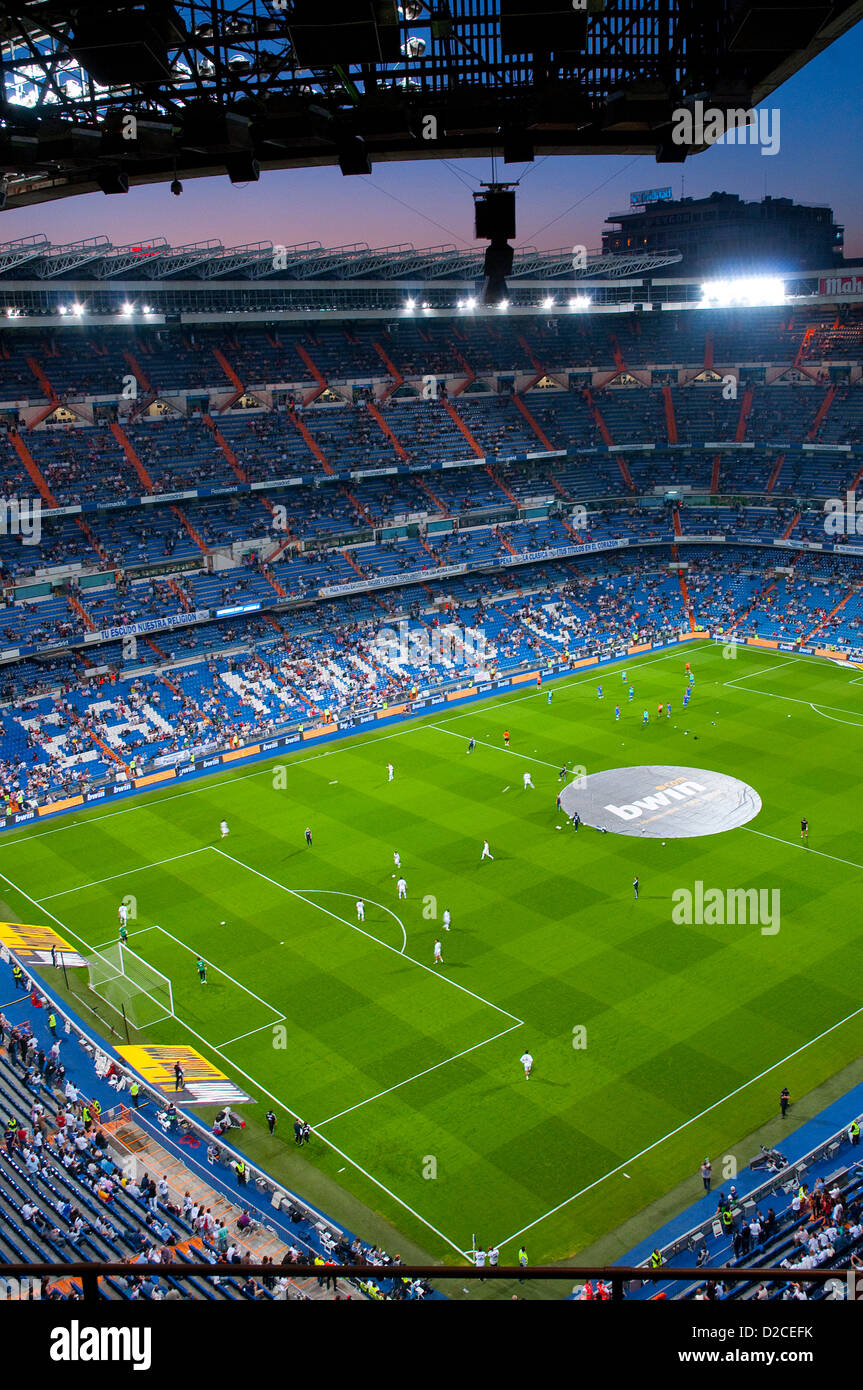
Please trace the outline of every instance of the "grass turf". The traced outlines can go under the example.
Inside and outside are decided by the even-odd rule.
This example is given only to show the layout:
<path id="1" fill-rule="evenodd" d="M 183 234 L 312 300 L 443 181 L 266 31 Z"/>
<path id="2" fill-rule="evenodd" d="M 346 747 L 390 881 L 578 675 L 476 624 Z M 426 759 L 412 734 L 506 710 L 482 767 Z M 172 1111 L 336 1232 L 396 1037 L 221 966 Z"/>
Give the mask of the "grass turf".
<path id="1" fill-rule="evenodd" d="M 863 679 L 854 668 L 738 648 L 733 660 L 705 644 L 626 665 L 636 698 L 626 702 L 618 668 L 557 683 L 549 706 L 546 689 L 498 699 L 237 773 L 1 838 L 0 861 L 7 902 L 21 920 L 56 922 L 93 947 L 116 939 L 117 905 L 129 893 L 138 901 L 129 942 L 138 954 L 172 979 L 176 1016 L 146 1029 L 149 1041 L 192 1044 L 250 1091 L 256 1118 L 273 1102 L 281 1123 L 277 1139 L 255 1144 L 257 1162 L 292 1139 L 290 1116 L 300 1114 L 317 1132 L 304 1157 L 436 1256 L 456 1260 L 475 1235 L 510 1260 L 523 1240 L 533 1263 L 570 1256 L 692 1174 L 695 1198 L 701 1157 L 749 1159 L 734 1143 L 775 1112 L 782 1084 L 797 1098 L 861 1053 L 863 959 L 856 901 L 860 870 L 857 752 L 863 727 Z M 662 842 L 567 829 L 555 806 L 561 764 L 595 770 L 644 762 L 709 767 L 749 781 L 762 797 L 763 811 L 749 827 L 717 836 Z M 719 888 L 779 888 L 782 929 L 772 937 L 751 926 L 674 925 L 671 893 L 698 880 Z M 641 710 L 670 699 L 676 714 L 641 730 Z M 692 705 L 681 715 L 686 659 L 697 675 Z M 394 850 L 400 852 L 409 899 L 396 901 Z M 536 1060 L 528 1083 L 518 1062 L 526 1047 Z M 197 981 L 197 953 L 210 962 L 206 987 Z M 810 847 L 800 843 L 800 816 L 810 819 Z M 444 964 L 433 966 L 433 941 L 441 935 Z M 483 838 L 489 839 L 494 862 L 479 862 Z M 449 935 L 438 924 L 444 907 L 453 913 Z M 355 920 L 358 896 L 366 900 L 365 924 Z M 521 789 L 524 770 L 531 771 L 536 791 Z"/>

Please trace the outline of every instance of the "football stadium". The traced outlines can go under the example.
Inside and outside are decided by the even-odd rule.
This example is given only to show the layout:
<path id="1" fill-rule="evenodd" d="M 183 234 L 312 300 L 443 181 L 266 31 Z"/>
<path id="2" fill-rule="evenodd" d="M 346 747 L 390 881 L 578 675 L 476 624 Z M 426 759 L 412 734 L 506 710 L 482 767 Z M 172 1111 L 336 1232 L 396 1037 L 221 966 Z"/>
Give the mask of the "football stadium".
<path id="1" fill-rule="evenodd" d="M 0 1299 L 52 1305 L 54 1360 L 111 1360 L 97 1327 L 154 1324 L 153 1303 L 584 1301 L 669 1305 L 723 1304 L 709 1324 L 842 1317 L 825 1305 L 863 1296 L 863 928 L 860 923 L 863 629 L 863 260 L 825 202 L 680 194 L 679 167 L 633 195 L 598 248 L 522 245 L 535 167 L 581 169 L 642 154 L 678 167 L 767 132 L 770 101 L 795 125 L 794 86 L 825 49 L 859 42 L 859 6 L 711 6 L 624 0 L 530 11 L 511 0 L 316 8 L 255 4 L 19 5 L 3 32 L 2 207 L 16 233 L 0 244 L 0 976 Z M 289 245 L 260 238 L 127 236 L 119 207 L 220 182 L 225 208 L 249 186 L 316 176 L 362 189 L 374 165 L 399 160 L 404 199 L 421 160 L 480 169 L 465 246 L 371 245 L 315 207 L 320 239 Z M 95 206 L 92 236 L 45 234 L 39 221 Z M 254 1337 L 262 1315 L 231 1313 Z"/>

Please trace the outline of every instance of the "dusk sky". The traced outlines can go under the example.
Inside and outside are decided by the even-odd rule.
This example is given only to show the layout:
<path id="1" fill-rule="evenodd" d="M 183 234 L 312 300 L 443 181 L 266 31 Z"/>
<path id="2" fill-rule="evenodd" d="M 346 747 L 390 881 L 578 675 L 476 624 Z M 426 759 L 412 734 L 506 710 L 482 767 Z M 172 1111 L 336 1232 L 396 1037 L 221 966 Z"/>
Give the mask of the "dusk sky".
<path id="1" fill-rule="evenodd" d="M 262 240 L 289 245 L 310 241 L 330 247 L 362 241 L 375 248 L 407 242 L 419 247 L 473 244 L 471 189 L 491 177 L 490 160 L 377 164 L 370 177 L 343 177 L 337 168 L 262 173 L 259 184 L 233 188 L 227 178 L 187 180 L 182 197 L 172 197 L 167 184 L 133 189 L 125 196 L 88 195 L 3 213 L 3 240 L 44 232 L 54 244 L 105 234 L 117 245 L 160 234 L 176 245 L 215 237 L 226 246 Z M 583 244 L 598 248 L 606 216 L 627 207 L 631 190 L 668 186 L 696 197 L 721 189 L 756 201 L 767 194 L 831 206 L 846 231 L 846 256 L 863 256 L 863 107 L 858 99 L 863 68 L 863 26 L 859 25 L 782 88 L 766 105 L 780 110 L 780 152 L 763 155 L 757 147 L 715 147 L 681 165 L 658 165 L 651 157 L 547 158 L 526 166 L 497 166 L 499 179 L 523 179 L 518 198 L 518 244 L 547 249 Z"/>

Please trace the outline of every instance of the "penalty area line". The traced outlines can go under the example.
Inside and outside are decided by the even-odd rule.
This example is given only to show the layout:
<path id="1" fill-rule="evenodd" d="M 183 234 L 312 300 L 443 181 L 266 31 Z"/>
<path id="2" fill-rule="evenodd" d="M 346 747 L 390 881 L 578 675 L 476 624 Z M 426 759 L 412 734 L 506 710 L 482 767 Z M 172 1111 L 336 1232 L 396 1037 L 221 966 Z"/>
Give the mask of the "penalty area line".
<path id="1" fill-rule="evenodd" d="M 635 1162 L 739 1094 L 848 1022 L 863 1014 L 863 1005 L 808 1041 L 710 1105 L 604 1174 L 527 1225 L 497 1243 L 497 1247 L 504 1247 L 600 1185 L 609 1178 L 622 1172 Z"/>
<path id="2" fill-rule="evenodd" d="M 496 1034 L 476 1044 L 381 1091 L 372 1096 L 318 1122 L 313 1128 L 318 1129 L 383 1097 L 453 1062 L 523 1026 L 523 1022 L 518 1022 Z"/>
<path id="3" fill-rule="evenodd" d="M 204 846 L 152 863 L 134 867 L 98 880 L 93 881 L 51 894 L 44 895 L 41 903 L 84 890 L 91 887 L 107 883 L 120 878 L 130 877 L 134 874 L 159 867 L 203 852 L 211 846 Z"/>
<path id="4" fill-rule="evenodd" d="M 276 1027 L 281 1023 L 285 1021 L 286 1017 L 283 1013 L 280 1018 L 275 1019 L 263 1024 L 256 1028 L 243 1033 L 221 1043 L 217 1045 L 220 1048 L 225 1048 L 243 1039 L 270 1028 Z"/>
<path id="5" fill-rule="evenodd" d="M 306 903 L 350 928 L 386 950 L 413 964 L 427 973 L 509 1018 L 516 1024 L 521 1025 L 522 1021 L 509 1011 L 477 994 L 471 990 L 403 952 L 353 923 L 306 897 L 298 890 L 290 888 L 213 845 L 213 851 L 281 890 L 299 898 Z"/>
<path id="6" fill-rule="evenodd" d="M 390 1198 L 459 1255 L 468 1260 L 468 1253 L 418 1212 L 357 1161 L 321 1134 L 322 1142 L 349 1165 Z M 202 1035 L 179 1015 L 174 1015 L 182 1027 L 206 1048 L 218 1054 L 232 1070 L 249 1082 L 255 1090 L 265 1096 L 293 1119 L 300 1118 L 298 1114 L 232 1059 L 221 1048 Z M 44 909 L 45 913 L 67 933 L 79 941 L 89 952 L 94 948 L 48 909 Z M 0 873 L 0 878 L 14 890 L 37 907 L 42 906 L 5 874 Z"/>

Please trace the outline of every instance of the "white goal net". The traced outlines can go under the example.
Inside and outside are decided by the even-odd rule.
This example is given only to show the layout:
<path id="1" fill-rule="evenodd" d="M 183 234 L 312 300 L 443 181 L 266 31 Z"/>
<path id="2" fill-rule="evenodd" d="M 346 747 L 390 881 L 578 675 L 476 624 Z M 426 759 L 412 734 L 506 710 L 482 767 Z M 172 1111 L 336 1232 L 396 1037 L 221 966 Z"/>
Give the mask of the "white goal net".
<path id="1" fill-rule="evenodd" d="M 144 1028 L 174 1014 L 173 992 L 170 978 L 145 961 L 125 944 L 118 942 L 87 958 L 89 988 L 119 1015 L 124 1016 L 134 1028 Z"/>

